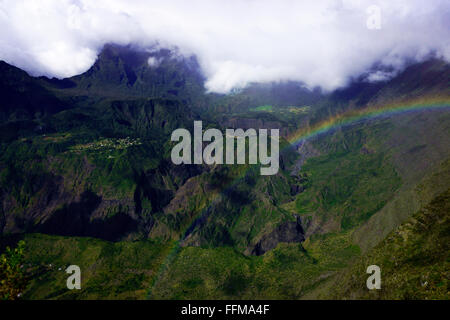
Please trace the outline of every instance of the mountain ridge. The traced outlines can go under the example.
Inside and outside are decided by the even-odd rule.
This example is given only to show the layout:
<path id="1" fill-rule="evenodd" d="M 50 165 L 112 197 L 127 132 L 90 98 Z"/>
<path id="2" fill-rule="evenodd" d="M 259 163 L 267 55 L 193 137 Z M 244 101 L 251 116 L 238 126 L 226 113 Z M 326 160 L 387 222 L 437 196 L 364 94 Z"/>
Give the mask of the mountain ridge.
<path id="1" fill-rule="evenodd" d="M 0 177 L 0 228 L 3 238 L 20 236 L 30 242 L 28 259 L 35 264 L 29 272 L 39 272 L 39 263 L 68 263 L 61 249 L 51 246 L 48 255 L 43 248 L 54 239 L 64 248 L 76 244 L 84 268 L 95 268 L 89 248 L 102 251 L 96 257 L 117 262 L 111 252 L 118 250 L 128 257 L 139 248 L 153 254 L 144 262 L 129 265 L 141 275 L 132 272 L 121 277 L 124 291 L 116 292 L 119 296 L 144 297 L 145 288 L 152 287 L 152 296 L 168 298 L 193 297 L 202 298 L 244 297 L 299 298 L 308 294 L 326 278 L 350 266 L 353 260 L 369 251 L 418 210 L 418 206 L 397 206 L 398 201 L 407 202 L 417 183 L 449 157 L 449 112 L 421 110 L 356 122 L 348 126 L 339 126 L 307 140 L 298 149 L 285 140 L 291 133 L 327 120 L 340 113 L 389 103 L 437 96 L 450 97 L 448 82 L 450 66 L 438 59 L 412 65 L 392 79 L 377 84 L 357 81 L 348 88 L 326 95 L 318 89 L 311 91 L 297 83 L 257 84 L 229 95 L 206 94 L 196 61 L 172 57 L 169 51 L 146 52 L 110 45 L 105 48 L 92 68 L 82 75 L 62 80 L 29 77 L 24 71 L 0 63 L 11 74 L 0 81 L 1 90 L 13 93 L 12 98 L 1 104 Z M 261 177 L 257 166 L 245 165 L 237 166 L 175 165 L 170 162 L 171 132 L 180 127 L 192 130 L 193 120 L 204 120 L 205 128 L 248 127 L 280 127 L 282 134 L 280 141 L 280 172 L 275 176 Z M 31 297 L 42 297 L 39 288 L 47 288 L 51 297 L 68 297 L 50 288 L 61 276 L 49 269 L 44 270 L 49 282 L 34 279 L 27 294 Z M 98 287 L 90 293 L 86 290 L 80 297 L 101 297 L 98 273 L 87 276 Z M 435 197 L 431 190 L 429 195 L 415 193 L 418 203 Z M 186 260 L 197 264 L 204 274 L 198 276 L 194 266 L 186 265 Z M 26 103 L 36 95 L 39 105 Z M 25 116 L 19 118 L 17 110 L 26 110 Z M 291 277 L 287 266 L 296 266 Z M 109 288 L 113 288 L 112 279 L 106 276 Z M 215 283 L 217 290 L 211 290 L 208 283 Z M 152 265 L 150 272 L 141 263 Z M 391 207 L 403 210 L 398 215 Z M 217 277 L 218 269 L 226 273 Z"/>

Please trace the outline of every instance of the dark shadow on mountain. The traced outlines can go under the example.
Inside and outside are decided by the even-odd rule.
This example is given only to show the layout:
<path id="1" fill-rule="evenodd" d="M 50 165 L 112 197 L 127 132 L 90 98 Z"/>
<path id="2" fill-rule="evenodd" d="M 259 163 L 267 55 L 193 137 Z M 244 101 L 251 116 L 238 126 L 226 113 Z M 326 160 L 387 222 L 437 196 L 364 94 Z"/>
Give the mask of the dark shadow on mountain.
<path id="1" fill-rule="evenodd" d="M 65 236 L 86 236 L 99 238 L 111 241 L 119 240 L 120 238 L 137 229 L 137 222 L 125 213 L 119 212 L 110 217 L 106 217 L 102 219 L 91 219 L 91 216 L 100 204 L 102 199 L 94 193 L 90 191 L 85 191 L 81 196 L 80 201 L 66 205 L 62 208 L 55 211 L 50 218 L 40 225 L 33 231 L 50 234 Z"/>
<path id="2" fill-rule="evenodd" d="M 249 204 L 251 201 L 250 197 L 248 192 L 239 191 L 234 188 L 231 188 L 224 190 L 223 193 L 233 204 L 241 206 L 244 205 Z"/>
<path id="3" fill-rule="evenodd" d="M 281 224 L 274 230 L 270 233 L 262 237 L 262 239 L 256 244 L 251 253 L 258 256 L 264 254 L 264 253 L 273 249 L 281 242 L 290 243 L 295 242 L 299 243 L 305 241 L 304 231 L 301 225 L 301 221 L 298 216 L 296 221 L 288 221 Z"/>

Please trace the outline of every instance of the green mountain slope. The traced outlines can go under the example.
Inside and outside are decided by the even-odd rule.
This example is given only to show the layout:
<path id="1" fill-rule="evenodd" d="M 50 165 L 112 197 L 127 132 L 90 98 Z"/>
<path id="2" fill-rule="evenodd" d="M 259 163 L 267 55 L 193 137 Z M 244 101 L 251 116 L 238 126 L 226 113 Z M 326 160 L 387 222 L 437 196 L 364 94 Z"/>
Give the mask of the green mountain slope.
<path id="1" fill-rule="evenodd" d="M 450 189 L 435 198 L 425 207 L 391 233 L 379 244 L 360 259 L 350 268 L 335 278 L 334 283 L 322 297 L 337 299 L 448 299 L 449 263 L 450 223 L 449 219 L 450 205 Z M 365 282 L 368 276 L 365 272 L 366 267 L 373 264 L 378 265 L 381 269 L 382 288 L 378 290 L 368 290 L 365 286 Z"/>
<path id="2" fill-rule="evenodd" d="M 448 96 L 449 65 L 438 60 L 412 65 L 392 80 L 374 85 L 360 79 L 346 88 L 329 94 L 308 90 L 298 83 L 256 84 L 227 96 L 203 93 L 203 79 L 194 59 L 181 58 L 168 51 L 145 52 L 135 48 L 107 45 L 89 72 L 69 79 L 32 78 L 11 66 L 1 65 L 11 72 L 0 84 L 13 97 L 0 103 L 2 137 L 0 147 L 0 217 L 1 247 L 20 238 L 27 242 L 25 256 L 29 281 L 24 297 L 64 299 L 107 298 L 180 298 L 248 298 L 294 299 L 325 296 L 336 279 L 353 268 L 352 264 L 362 258 L 415 213 L 449 188 L 445 161 L 450 158 L 450 115 L 448 110 L 408 112 L 339 126 L 309 139 L 298 150 L 285 139 L 298 128 L 311 127 L 341 112 L 415 97 Z M 177 166 L 170 161 L 170 133 L 177 128 L 192 130 L 193 120 L 203 119 L 204 128 L 280 128 L 282 150 L 279 174 L 261 177 L 258 165 L 212 166 L 201 165 Z M 86 271 L 83 290 L 77 294 L 64 289 L 64 266 L 77 263 Z M 405 256 L 418 241 L 431 239 L 428 231 L 419 240 L 405 244 Z M 425 269 L 446 258 L 442 251 L 435 249 L 436 256 Z M 441 288 L 436 290 L 413 297 L 442 297 Z M 440 242 L 446 239 L 441 229 L 437 229 Z M 354 295 L 349 284 L 347 297 Z M 435 207 L 437 221 L 443 220 Z M 412 237 L 418 237 L 415 228 Z"/>

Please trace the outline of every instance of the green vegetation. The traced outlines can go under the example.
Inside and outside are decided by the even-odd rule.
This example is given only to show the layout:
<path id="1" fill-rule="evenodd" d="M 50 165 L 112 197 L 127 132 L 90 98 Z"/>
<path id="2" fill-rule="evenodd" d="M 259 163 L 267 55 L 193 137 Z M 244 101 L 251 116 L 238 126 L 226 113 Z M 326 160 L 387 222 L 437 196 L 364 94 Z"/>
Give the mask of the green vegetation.
<path id="1" fill-rule="evenodd" d="M 173 259 L 168 258 L 174 253 L 174 243 L 161 243 L 149 241 L 111 243 L 90 238 L 63 237 L 32 234 L 26 235 L 25 266 L 31 280 L 24 293 L 25 299 L 90 299 L 94 298 L 145 299 L 150 290 L 150 299 L 221 299 L 234 298 L 255 299 L 259 298 L 282 299 L 299 298 L 337 270 L 347 265 L 348 259 L 359 255 L 358 249 L 350 244 L 348 235 L 333 235 L 308 242 L 306 251 L 298 244 L 281 244 L 275 249 L 260 257 L 245 256 L 230 247 L 206 248 L 187 247 L 178 249 Z M 64 270 L 71 264 L 79 265 L 82 272 L 82 289 L 73 291 L 66 289 L 67 275 Z"/>
<path id="2" fill-rule="evenodd" d="M 296 211 L 303 216 L 313 215 L 330 220 L 335 219 L 340 223 L 340 227 L 344 230 L 348 230 L 362 223 L 381 208 L 392 196 L 400 184 L 400 180 L 392 166 L 386 160 L 384 155 L 379 153 L 369 154 L 362 154 L 358 151 L 342 153 L 335 153 L 310 159 L 302 168 L 302 172 L 306 173 L 308 178 L 305 191 L 296 198 Z"/>
<path id="3" fill-rule="evenodd" d="M 262 105 L 264 106 L 260 106 L 253 108 L 251 108 L 250 111 L 259 112 L 271 112 L 273 109 L 274 108 L 270 105 Z"/>
<path id="4" fill-rule="evenodd" d="M 352 123 L 311 138 L 297 150 L 285 140 L 293 131 L 320 123 L 341 112 L 385 103 L 401 102 L 404 97 L 445 95 L 448 90 L 439 79 L 448 79 L 449 66 L 436 61 L 411 68 L 387 84 L 358 83 L 353 87 L 326 94 L 318 90 L 310 91 L 298 83 L 253 84 L 230 95 L 207 94 L 195 59 L 172 59 L 169 51 L 139 52 L 113 45 L 106 45 L 94 67 L 84 74 L 64 80 L 29 77 L 25 72 L 1 62 L 0 90 L 4 101 L 0 107 L 0 231 L 5 240 L 13 233 L 20 233 L 26 242 L 2 254 L 1 281 L 7 282 L 1 298 L 16 298 L 20 292 L 26 299 L 225 299 L 295 299 L 312 297 L 445 298 L 448 274 L 448 220 L 445 214 L 448 210 L 449 153 L 448 112 L 414 112 Z M 171 133 L 176 128 L 192 129 L 193 120 L 203 119 L 205 128 L 279 128 L 281 136 L 280 172 L 273 176 L 260 176 L 258 165 L 175 165 L 170 161 Z M 375 258 L 390 275 L 384 281 L 388 292 L 370 293 L 358 291 L 371 256 Z M 80 265 L 82 272 L 82 291 L 69 291 L 65 285 L 65 268 L 72 264 Z M 401 227 L 397 228 L 433 199 L 433 204 Z M 149 54 L 161 61 L 158 67 L 148 67 Z M 342 278 L 350 284 L 344 288 L 334 281 Z M 419 84 L 416 79 L 438 79 Z"/>
<path id="5" fill-rule="evenodd" d="M 25 252 L 25 265 L 30 278 L 31 279 L 24 294 L 24 299 L 106 299 L 110 298 L 123 299 L 141 299 L 145 298 L 147 290 L 157 274 L 158 269 L 164 258 L 174 245 L 170 243 L 165 244 L 153 241 L 127 242 L 112 243 L 92 238 L 62 237 L 37 234 L 25 235 L 25 240 L 27 244 Z M 64 269 L 73 264 L 78 265 L 82 273 L 82 289 L 73 291 L 67 289 L 66 284 L 67 275 Z"/>
<path id="6" fill-rule="evenodd" d="M 12 249 L 8 246 L 4 253 L 0 255 L 0 300 L 14 300 L 21 297 L 27 283 L 27 279 L 23 268 L 24 258 L 24 253 L 25 241 L 19 241 L 17 247 Z"/>
<path id="7" fill-rule="evenodd" d="M 449 299 L 449 279 L 450 261 L 449 257 L 450 247 L 450 221 L 449 217 L 450 207 L 450 189 L 438 197 L 390 234 L 379 244 L 362 257 L 350 268 L 342 272 L 335 278 L 327 293 L 323 293 L 324 298 L 370 299 Z M 365 288 L 366 275 L 365 268 L 373 263 L 381 267 L 382 286 L 381 290 L 374 290 L 370 291 Z"/>

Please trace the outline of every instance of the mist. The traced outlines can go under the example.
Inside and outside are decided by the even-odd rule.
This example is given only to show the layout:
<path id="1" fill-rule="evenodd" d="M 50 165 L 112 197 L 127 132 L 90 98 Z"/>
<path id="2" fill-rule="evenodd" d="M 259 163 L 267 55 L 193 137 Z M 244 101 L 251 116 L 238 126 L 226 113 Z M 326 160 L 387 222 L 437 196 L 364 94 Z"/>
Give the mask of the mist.
<path id="1" fill-rule="evenodd" d="M 145 48 L 161 47 L 176 50 L 184 56 L 196 55 L 206 80 L 205 87 L 209 92 L 226 93 L 235 88 L 241 88 L 252 82 L 267 82 L 287 80 L 301 81 L 310 88 L 319 86 L 324 90 L 332 90 L 344 86 L 352 79 L 371 69 L 375 64 L 388 67 L 390 72 L 375 70 L 367 76 L 368 81 L 384 81 L 403 68 L 408 61 L 420 61 L 432 55 L 450 61 L 450 2 L 445 0 L 420 1 L 416 0 L 381 1 L 351 0 L 296 1 L 240 0 L 215 1 L 211 0 L 170 1 L 78 0 L 0 0 L 0 59 L 19 67 L 36 76 L 42 75 L 63 78 L 83 73 L 92 66 L 104 44 L 135 45 Z M 371 6 L 379 9 L 379 28 L 369 28 L 367 22 L 373 14 Z M 149 61 L 149 68 L 157 65 L 158 61 Z"/>

